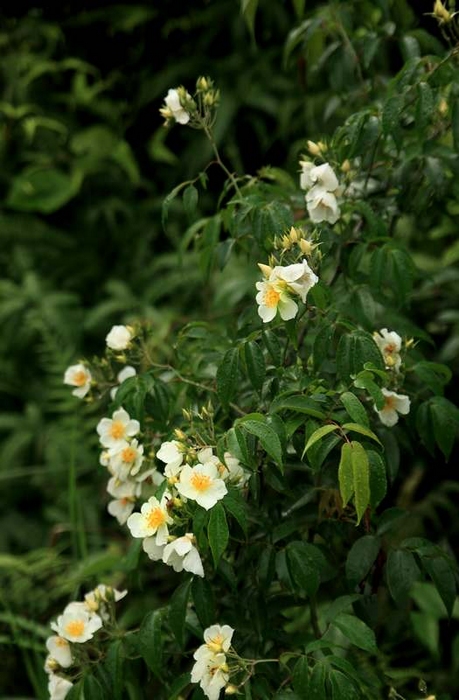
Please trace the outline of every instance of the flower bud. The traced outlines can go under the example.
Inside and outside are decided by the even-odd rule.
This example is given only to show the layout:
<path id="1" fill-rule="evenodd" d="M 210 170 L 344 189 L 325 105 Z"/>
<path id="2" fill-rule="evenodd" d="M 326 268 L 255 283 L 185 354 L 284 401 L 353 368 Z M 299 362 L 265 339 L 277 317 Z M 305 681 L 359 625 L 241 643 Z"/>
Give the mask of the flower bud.
<path id="1" fill-rule="evenodd" d="M 258 266 L 265 277 L 268 278 L 272 272 L 272 268 L 268 265 L 262 264 L 263 263 L 258 263 Z"/>
<path id="2" fill-rule="evenodd" d="M 234 695 L 238 693 L 239 691 L 238 689 L 235 685 L 231 684 L 225 688 L 225 695 Z"/>
<path id="3" fill-rule="evenodd" d="M 351 168 L 351 164 L 349 160 L 350 159 L 345 159 L 342 164 L 341 167 L 341 171 L 345 173 L 347 173 L 349 172 Z"/>
<path id="4" fill-rule="evenodd" d="M 313 250 L 313 244 L 309 241 L 305 239 L 301 239 L 298 243 L 299 246 L 303 254 L 307 255 L 311 255 L 311 254 Z"/>
<path id="5" fill-rule="evenodd" d="M 322 150 L 320 144 L 322 142 L 316 143 L 310 140 L 308 140 L 307 143 L 307 147 L 309 151 L 312 155 L 316 156 L 320 154 Z"/>
<path id="6" fill-rule="evenodd" d="M 434 16 L 438 19 L 440 23 L 449 23 L 452 17 L 451 13 L 446 9 L 441 0 L 435 0 L 433 12 Z"/>

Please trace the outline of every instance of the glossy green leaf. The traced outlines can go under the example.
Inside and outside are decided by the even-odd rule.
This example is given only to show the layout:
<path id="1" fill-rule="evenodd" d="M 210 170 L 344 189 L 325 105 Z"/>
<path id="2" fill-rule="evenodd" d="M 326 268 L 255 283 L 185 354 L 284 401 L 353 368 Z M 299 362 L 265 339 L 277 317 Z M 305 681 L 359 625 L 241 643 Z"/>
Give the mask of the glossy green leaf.
<path id="1" fill-rule="evenodd" d="M 198 192 L 195 186 L 190 184 L 184 190 L 182 195 L 184 208 L 187 216 L 190 221 L 192 221 L 196 215 L 196 211 L 198 200 Z"/>
<path id="2" fill-rule="evenodd" d="M 384 370 L 384 365 L 382 355 L 371 334 L 360 330 L 356 330 L 342 335 L 338 344 L 336 360 L 338 373 L 341 378 L 347 382 L 364 369 L 364 363 L 371 362 L 379 369 Z"/>
<path id="3" fill-rule="evenodd" d="M 288 567 L 293 580 L 300 591 L 310 596 L 315 595 L 320 583 L 320 575 L 325 566 L 325 561 L 324 556 L 319 548 L 314 545 L 301 541 L 296 541 L 288 544 L 286 548 Z"/>
<path id="4" fill-rule="evenodd" d="M 339 426 L 335 424 L 328 424 L 321 427 L 314 431 L 307 441 L 303 452 L 303 456 L 313 445 L 327 435 L 334 431 L 339 429 Z"/>
<path id="5" fill-rule="evenodd" d="M 355 432 L 365 436 L 373 440 L 381 445 L 379 438 L 368 428 L 356 423 L 346 423 L 341 425 L 341 428 L 351 432 Z"/>
<path id="6" fill-rule="evenodd" d="M 148 612 L 143 620 L 137 634 L 138 648 L 141 655 L 147 665 L 159 679 L 161 679 L 163 670 L 162 649 L 163 645 L 162 622 L 162 610 Z"/>
<path id="7" fill-rule="evenodd" d="M 245 534 L 247 534 L 248 524 L 248 520 L 247 513 L 248 511 L 246 502 L 238 489 L 229 487 L 228 492 L 223 499 L 222 503 L 225 509 L 237 522 Z"/>
<path id="8" fill-rule="evenodd" d="M 361 696 L 354 683 L 347 675 L 336 669 L 331 669 L 329 675 L 329 681 L 332 693 L 332 700 L 358 700 Z"/>
<path id="9" fill-rule="evenodd" d="M 215 567 L 217 567 L 219 560 L 226 548 L 229 540 L 229 531 L 224 508 L 219 501 L 211 510 L 207 529 L 209 544 L 211 549 Z"/>
<path id="10" fill-rule="evenodd" d="M 387 485 L 386 466 L 384 461 L 380 454 L 372 450 L 367 450 L 367 456 L 369 461 L 370 503 L 373 509 L 376 508 L 386 495 L 387 491 Z"/>
<path id="11" fill-rule="evenodd" d="M 181 584 L 173 593 L 170 599 L 169 606 L 169 613 L 168 617 L 169 625 L 180 647 L 183 648 L 185 643 L 185 637 L 184 633 L 185 629 L 185 624 L 188 602 L 190 596 L 191 584 L 191 579 Z"/>
<path id="12" fill-rule="evenodd" d="M 457 594 L 457 587 L 455 571 L 449 562 L 444 558 L 440 556 L 438 557 L 421 557 L 421 564 L 423 568 L 427 573 L 433 582 L 446 608 L 449 617 L 452 616 L 453 609 Z"/>
<path id="13" fill-rule="evenodd" d="M 356 423 L 368 428 L 369 426 L 369 421 L 367 411 L 359 399 L 351 392 L 344 392 L 340 397 L 340 399 L 351 419 Z"/>
<path id="14" fill-rule="evenodd" d="M 359 523 L 370 503 L 369 461 L 365 450 L 359 442 L 352 441 L 351 457 L 354 489 L 354 499 L 357 515 L 357 524 Z"/>
<path id="15" fill-rule="evenodd" d="M 377 653 L 376 639 L 373 630 L 368 625 L 358 618 L 352 615 L 346 613 L 342 613 L 333 621 L 332 625 L 339 629 L 346 638 L 353 644 L 359 648 L 370 653 Z"/>
<path id="16" fill-rule="evenodd" d="M 309 686 L 310 700 L 329 700 L 328 689 L 327 691 L 326 682 L 328 675 L 328 666 L 325 662 L 317 661 L 314 665 L 311 673 Z"/>
<path id="17" fill-rule="evenodd" d="M 421 572 L 413 554 L 411 552 L 399 549 L 390 551 L 388 557 L 386 565 L 386 576 L 389 590 L 396 603 L 402 606 L 407 603 L 413 584 L 421 578 Z"/>
<path id="18" fill-rule="evenodd" d="M 237 348 L 232 348 L 227 351 L 218 367 L 216 376 L 217 386 L 217 392 L 219 399 L 224 405 L 228 405 L 234 396 L 239 383 L 239 353 Z"/>
<path id="19" fill-rule="evenodd" d="M 28 167 L 13 179 L 6 201 L 7 206 L 18 211 L 31 212 L 36 212 L 47 214 L 57 211 L 78 194 L 82 183 L 82 174 L 79 170 L 70 174 L 55 168 L 46 168 Z"/>
<path id="20" fill-rule="evenodd" d="M 262 447 L 274 461 L 278 467 L 282 468 L 283 461 L 282 446 L 279 436 L 272 427 L 265 422 L 251 419 L 244 419 L 238 424 L 249 433 L 258 438 Z"/>
<path id="21" fill-rule="evenodd" d="M 260 392 L 262 388 L 266 374 L 266 367 L 263 353 L 257 342 L 253 341 L 249 341 L 244 344 L 244 357 L 247 369 L 247 374 L 254 388 Z"/>
<path id="22" fill-rule="evenodd" d="M 300 700 L 309 700 L 310 697 L 309 692 L 309 667 L 308 660 L 305 656 L 301 656 L 296 663 L 293 669 L 292 676 L 292 684 L 295 692 Z"/>
<path id="23" fill-rule="evenodd" d="M 346 442 L 342 444 L 341 455 L 338 470 L 338 476 L 340 492 L 344 507 L 348 504 L 354 492 L 354 482 L 352 462 L 352 447 L 350 443 Z"/>
<path id="24" fill-rule="evenodd" d="M 352 590 L 367 577 L 377 557 L 381 547 L 381 542 L 379 538 L 372 535 L 367 535 L 360 538 L 354 543 L 349 552 L 347 557 L 345 570 L 346 572 L 346 578 Z"/>
<path id="25" fill-rule="evenodd" d="M 215 607 L 214 592 L 213 588 L 207 579 L 195 576 L 192 580 L 191 589 L 191 593 L 196 613 L 201 624 L 204 629 L 215 623 L 215 618 L 216 614 Z"/>

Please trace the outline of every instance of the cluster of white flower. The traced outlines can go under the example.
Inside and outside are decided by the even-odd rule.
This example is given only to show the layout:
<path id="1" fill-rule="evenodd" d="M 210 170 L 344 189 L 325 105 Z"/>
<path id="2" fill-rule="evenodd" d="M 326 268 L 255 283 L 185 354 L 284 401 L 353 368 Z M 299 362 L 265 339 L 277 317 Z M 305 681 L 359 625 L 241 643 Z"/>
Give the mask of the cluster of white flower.
<path id="1" fill-rule="evenodd" d="M 62 614 L 58 616 L 56 621 L 51 623 L 51 628 L 56 634 L 49 637 L 46 641 L 46 646 L 48 653 L 45 662 L 45 671 L 49 674 L 48 689 L 50 700 L 63 700 L 74 684 L 60 673 L 76 664 L 72 648 L 73 644 L 83 644 L 93 638 L 94 634 L 106 623 L 110 621 L 113 614 L 113 604 L 119 601 L 126 595 L 127 591 L 120 591 L 100 583 L 95 589 L 86 594 L 84 602 L 71 602 L 65 608 Z"/>
<path id="2" fill-rule="evenodd" d="M 379 332 L 374 332 L 373 337 L 383 357 L 386 369 L 399 372 L 401 364 L 401 358 L 400 353 L 402 345 L 402 338 L 394 331 L 390 331 L 386 328 L 382 328 Z M 374 406 L 374 409 L 377 413 L 382 423 L 388 427 L 393 427 L 398 421 L 399 414 L 406 415 L 410 412 L 410 401 L 409 397 L 383 388 L 382 391 L 385 401 L 384 405 L 381 410 Z"/>
<path id="3" fill-rule="evenodd" d="M 81 399 L 85 397 L 91 388 L 92 376 L 90 370 L 81 363 L 70 366 L 66 369 L 63 380 L 65 384 L 76 387 L 72 392 L 73 395 Z"/>
<path id="4" fill-rule="evenodd" d="M 301 170 L 300 181 L 300 187 L 307 191 L 305 198 L 309 216 L 314 223 L 320 223 L 325 221 L 333 225 L 340 218 L 340 211 L 337 198 L 341 192 L 338 180 L 331 166 L 327 163 L 317 166 L 309 161 L 300 161 Z"/>
<path id="5" fill-rule="evenodd" d="M 143 549 L 153 561 L 162 561 L 178 572 L 184 570 L 202 577 L 204 573 L 201 559 L 195 544 L 195 538 L 192 532 L 177 536 L 169 533 L 169 527 L 175 524 L 173 510 L 187 500 L 193 500 L 206 510 L 210 509 L 228 493 L 226 482 L 241 488 L 247 483 L 249 475 L 230 453 L 225 452 L 223 464 L 213 453 L 212 448 L 206 447 L 197 451 L 178 440 L 162 442 L 156 457 L 165 464 L 164 476 L 157 474 L 160 479 L 167 479 L 167 488 L 159 501 L 154 495 L 141 506 L 140 512 L 130 514 L 127 520 L 127 525 L 133 537 L 143 539 Z"/>
<path id="6" fill-rule="evenodd" d="M 301 262 L 284 267 L 280 266 L 271 267 L 267 265 L 258 264 L 266 279 L 255 284 L 258 291 L 256 299 L 258 305 L 258 313 L 264 323 L 274 320 L 278 310 L 282 320 L 289 320 L 294 318 L 298 311 L 298 305 L 292 297 L 298 296 L 304 304 L 309 290 L 318 282 L 318 278 L 308 265 L 304 258 Z"/>
<path id="7" fill-rule="evenodd" d="M 134 509 L 136 499 L 141 495 L 143 481 L 148 477 L 155 478 L 156 469 L 139 473 L 144 461 L 144 447 L 134 436 L 138 434 L 140 427 L 139 421 L 131 418 L 125 409 L 121 407 L 112 414 L 112 418 L 102 418 L 97 425 L 97 430 L 103 450 L 100 457 L 101 466 L 105 466 L 111 475 L 107 485 L 107 491 L 112 498 L 107 507 L 108 512 L 117 519 L 120 524 L 124 524 Z"/>
<path id="8" fill-rule="evenodd" d="M 191 681 L 199 684 L 203 692 L 209 700 L 218 700 L 221 689 L 227 686 L 229 679 L 229 669 L 226 655 L 230 649 L 234 631 L 229 625 L 213 625 L 204 631 L 204 639 L 205 643 L 198 648 L 193 655 L 196 662 L 191 671 Z"/>

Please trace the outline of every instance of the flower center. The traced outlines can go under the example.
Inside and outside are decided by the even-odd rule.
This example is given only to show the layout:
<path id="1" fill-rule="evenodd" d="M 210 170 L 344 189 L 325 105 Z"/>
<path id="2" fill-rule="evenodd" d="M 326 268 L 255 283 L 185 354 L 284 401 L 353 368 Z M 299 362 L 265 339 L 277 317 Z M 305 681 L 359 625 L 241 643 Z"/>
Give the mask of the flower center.
<path id="1" fill-rule="evenodd" d="M 191 483 L 194 489 L 202 492 L 207 490 L 211 486 L 212 480 L 208 475 L 203 474 L 199 472 L 195 472 L 191 477 Z"/>
<path id="2" fill-rule="evenodd" d="M 55 641 L 56 646 L 61 647 L 66 647 L 68 646 L 68 642 L 67 640 L 63 638 L 58 636 Z"/>
<path id="3" fill-rule="evenodd" d="M 396 351 L 396 347 L 395 344 L 391 343 L 391 344 L 386 345 L 384 349 L 384 352 L 388 354 L 391 354 Z"/>
<path id="4" fill-rule="evenodd" d="M 132 447 L 128 447 L 124 449 L 123 449 L 121 453 L 122 460 L 125 462 L 130 463 L 134 461 L 136 457 L 136 452 Z"/>
<path id="5" fill-rule="evenodd" d="M 147 521 L 149 528 L 156 529 L 162 525 L 165 521 L 166 517 L 163 511 L 159 506 L 151 510 L 147 517 Z"/>
<path id="6" fill-rule="evenodd" d="M 81 370 L 74 374 L 73 381 L 74 385 L 77 386 L 82 386 L 86 383 L 87 379 L 87 376 L 85 371 Z"/>
<path id="7" fill-rule="evenodd" d="M 110 429 L 110 435 L 115 439 L 119 439 L 123 437 L 125 432 L 125 428 L 124 424 L 120 421 L 113 421 L 111 426 Z"/>
<path id="8" fill-rule="evenodd" d="M 223 639 L 222 635 L 218 635 L 213 638 L 207 643 L 207 646 L 212 652 L 217 653 L 221 652 L 222 650 Z"/>
<path id="9" fill-rule="evenodd" d="M 385 399 L 385 404 L 383 410 L 391 410 L 395 409 L 395 397 L 391 396 L 386 396 Z"/>
<path id="10" fill-rule="evenodd" d="M 276 290 L 271 287 L 267 289 L 264 295 L 264 303 L 266 307 L 272 308 L 277 306 L 279 302 L 280 297 L 280 293 Z"/>
<path id="11" fill-rule="evenodd" d="M 82 635 L 84 631 L 85 625 L 84 621 L 80 620 L 73 620 L 69 622 L 65 625 L 65 630 L 67 634 L 73 637 L 78 637 Z"/>

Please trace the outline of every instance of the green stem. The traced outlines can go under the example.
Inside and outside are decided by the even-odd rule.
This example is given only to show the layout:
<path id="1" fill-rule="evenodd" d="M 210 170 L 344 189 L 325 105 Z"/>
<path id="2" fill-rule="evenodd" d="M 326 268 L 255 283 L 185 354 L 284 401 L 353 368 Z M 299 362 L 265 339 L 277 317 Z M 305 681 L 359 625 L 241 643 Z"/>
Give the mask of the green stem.
<path id="1" fill-rule="evenodd" d="M 218 148 L 213 136 L 211 129 L 205 124 L 204 129 L 205 133 L 210 142 L 215 155 L 216 161 L 223 170 L 231 182 L 235 190 L 239 196 L 241 196 L 241 192 L 237 183 L 237 181 L 232 172 L 231 173 L 222 160 L 219 153 Z"/>

